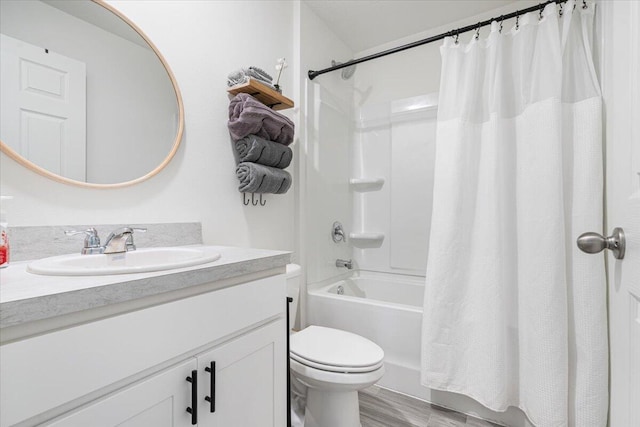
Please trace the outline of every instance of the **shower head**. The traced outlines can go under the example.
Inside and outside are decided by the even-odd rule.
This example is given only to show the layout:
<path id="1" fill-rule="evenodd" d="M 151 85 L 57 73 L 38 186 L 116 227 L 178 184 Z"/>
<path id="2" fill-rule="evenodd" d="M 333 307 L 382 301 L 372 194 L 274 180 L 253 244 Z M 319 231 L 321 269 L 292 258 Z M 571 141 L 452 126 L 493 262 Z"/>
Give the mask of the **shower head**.
<path id="1" fill-rule="evenodd" d="M 350 66 L 346 67 L 341 70 L 341 76 L 343 80 L 347 80 L 352 77 L 355 72 L 356 66 L 355 64 Z M 333 60 L 331 62 L 332 66 L 334 66 L 342 64 L 343 63 Z"/>

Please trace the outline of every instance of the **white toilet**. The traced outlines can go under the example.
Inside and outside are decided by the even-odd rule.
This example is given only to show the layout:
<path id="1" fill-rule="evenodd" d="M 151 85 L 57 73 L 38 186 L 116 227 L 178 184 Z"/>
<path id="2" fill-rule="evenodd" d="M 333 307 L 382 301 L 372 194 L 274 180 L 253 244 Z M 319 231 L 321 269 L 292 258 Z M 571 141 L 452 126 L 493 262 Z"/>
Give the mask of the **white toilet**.
<path id="1" fill-rule="evenodd" d="M 292 333 L 290 340 L 290 364 L 292 377 L 307 387 L 304 427 L 360 427 L 358 391 L 374 384 L 382 377 L 385 371 L 383 363 L 384 353 L 380 347 L 364 337 L 345 331 L 318 326 L 310 326 L 301 331 Z M 293 300 L 290 306 L 290 325 L 294 326 L 298 306 L 300 283 L 300 265 L 290 264 L 287 267 L 287 293 Z"/>

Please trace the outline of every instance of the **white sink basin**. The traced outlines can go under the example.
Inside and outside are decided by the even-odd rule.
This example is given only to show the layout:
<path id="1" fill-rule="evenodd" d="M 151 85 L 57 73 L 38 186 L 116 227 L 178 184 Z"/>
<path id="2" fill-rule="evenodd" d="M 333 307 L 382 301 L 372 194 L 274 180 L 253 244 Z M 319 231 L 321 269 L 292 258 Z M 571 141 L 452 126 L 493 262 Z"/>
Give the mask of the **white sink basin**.
<path id="1" fill-rule="evenodd" d="M 215 261 L 221 257 L 220 253 L 204 248 L 178 247 L 166 247 L 162 248 L 148 248 L 117 254 L 107 254 L 85 255 L 75 254 L 58 256 L 41 259 L 30 263 L 27 268 L 28 272 L 44 275 L 63 275 L 80 276 L 121 274 L 159 271 L 192 266 Z"/>

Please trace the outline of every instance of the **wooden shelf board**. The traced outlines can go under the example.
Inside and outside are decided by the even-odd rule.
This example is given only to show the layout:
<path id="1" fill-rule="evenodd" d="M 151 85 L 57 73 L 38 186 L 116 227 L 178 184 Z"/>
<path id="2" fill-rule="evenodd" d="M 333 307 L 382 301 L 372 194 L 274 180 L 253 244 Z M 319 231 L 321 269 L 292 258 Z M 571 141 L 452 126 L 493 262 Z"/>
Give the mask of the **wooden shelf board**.
<path id="1" fill-rule="evenodd" d="M 247 93 L 274 110 L 281 110 L 295 107 L 294 106 L 294 102 L 275 90 L 267 86 L 260 83 L 254 79 L 249 79 L 248 82 L 233 86 L 228 88 L 228 92 L 233 95 L 240 93 Z"/>

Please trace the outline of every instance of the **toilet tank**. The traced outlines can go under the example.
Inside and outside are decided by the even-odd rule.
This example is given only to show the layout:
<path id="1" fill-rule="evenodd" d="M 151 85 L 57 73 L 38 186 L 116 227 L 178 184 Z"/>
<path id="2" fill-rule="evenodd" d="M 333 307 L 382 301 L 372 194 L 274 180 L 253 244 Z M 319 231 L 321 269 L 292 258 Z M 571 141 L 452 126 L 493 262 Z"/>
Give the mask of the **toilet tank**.
<path id="1" fill-rule="evenodd" d="M 296 264 L 287 264 L 286 270 L 287 296 L 293 299 L 289 306 L 289 325 L 292 330 L 294 326 L 299 305 L 299 296 L 301 281 L 301 266 Z"/>

